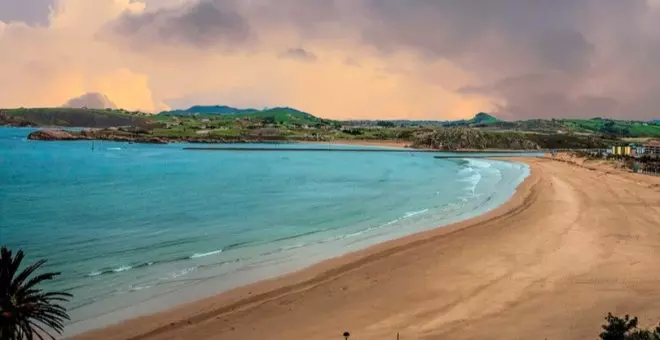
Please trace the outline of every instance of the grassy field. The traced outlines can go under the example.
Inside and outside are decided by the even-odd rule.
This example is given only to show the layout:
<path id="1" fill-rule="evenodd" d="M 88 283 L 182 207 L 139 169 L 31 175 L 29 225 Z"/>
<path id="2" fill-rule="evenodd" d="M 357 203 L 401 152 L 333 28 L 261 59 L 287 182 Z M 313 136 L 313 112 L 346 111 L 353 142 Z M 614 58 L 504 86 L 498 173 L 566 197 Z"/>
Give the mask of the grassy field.
<path id="1" fill-rule="evenodd" d="M 598 133 L 607 134 L 622 137 L 660 137 L 660 124 L 646 122 L 634 121 L 615 120 L 595 119 L 586 120 L 568 119 L 570 120 L 562 120 L 570 129 L 577 132 Z"/>
<path id="2" fill-rule="evenodd" d="M 138 112 L 131 112 L 123 110 L 101 110 L 69 108 L 34 108 L 28 109 L 20 108 L 18 109 L 0 109 L 0 126 L 5 119 L 8 120 L 25 121 L 28 125 L 39 126 L 83 127 L 95 127 L 102 128 L 118 126 L 133 126 L 143 128 L 152 128 L 156 127 L 160 124 L 148 115 Z"/>

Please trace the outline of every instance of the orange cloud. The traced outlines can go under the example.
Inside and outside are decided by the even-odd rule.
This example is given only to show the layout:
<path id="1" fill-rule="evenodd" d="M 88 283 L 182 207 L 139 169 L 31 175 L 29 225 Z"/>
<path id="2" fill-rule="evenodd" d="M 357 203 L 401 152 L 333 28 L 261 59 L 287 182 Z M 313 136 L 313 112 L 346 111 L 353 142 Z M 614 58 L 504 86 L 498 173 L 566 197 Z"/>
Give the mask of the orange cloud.
<path id="1" fill-rule="evenodd" d="M 177 7 L 150 8 L 149 4 L 124 0 L 61 0 L 50 16 L 50 26 L 34 27 L 16 23 L 0 25 L 0 50 L 13 52 L 0 54 L 0 76 L 13 81 L 0 83 L 0 107 L 58 106 L 86 92 L 101 92 L 118 106 L 127 109 L 153 112 L 166 109 L 165 103 L 176 102 L 180 105 L 215 104 L 262 107 L 288 105 L 328 118 L 403 118 L 446 119 L 463 118 L 493 108 L 490 97 L 461 93 L 456 90 L 478 80 L 475 75 L 448 61 L 422 60 L 416 52 L 403 49 L 396 53 L 383 54 L 373 48 L 364 46 L 341 27 L 326 39 L 305 42 L 297 27 L 277 25 L 269 26 L 264 22 L 242 22 L 232 17 L 222 26 L 197 27 L 177 20 Z M 114 35 L 108 30 L 122 18 L 147 18 L 155 13 L 165 13 L 159 20 L 181 25 L 189 31 L 171 32 L 172 37 L 162 37 L 163 31 L 145 26 L 136 36 L 163 40 L 167 43 L 146 42 L 128 47 L 122 43 L 124 37 Z M 249 33 L 243 43 L 244 34 L 221 36 L 217 42 L 234 44 L 238 47 L 215 48 L 213 35 L 198 37 L 194 44 L 185 44 L 182 40 L 201 29 L 219 33 L 232 25 Z M 323 20 L 325 13 L 302 13 Z M 132 22 L 138 30 L 145 23 Z M 190 12 L 188 17 L 205 14 Z M 212 44 L 207 47 L 200 46 L 200 42 Z"/>
<path id="2" fill-rule="evenodd" d="M 88 88 L 93 92 L 97 92 L 105 94 L 109 98 L 111 98 L 114 104 L 119 107 L 131 110 L 139 110 L 149 112 L 154 112 L 163 108 L 163 106 L 154 103 L 153 96 L 149 86 L 149 78 L 145 75 L 136 74 L 127 69 L 118 69 L 120 70 L 93 78 Z"/>

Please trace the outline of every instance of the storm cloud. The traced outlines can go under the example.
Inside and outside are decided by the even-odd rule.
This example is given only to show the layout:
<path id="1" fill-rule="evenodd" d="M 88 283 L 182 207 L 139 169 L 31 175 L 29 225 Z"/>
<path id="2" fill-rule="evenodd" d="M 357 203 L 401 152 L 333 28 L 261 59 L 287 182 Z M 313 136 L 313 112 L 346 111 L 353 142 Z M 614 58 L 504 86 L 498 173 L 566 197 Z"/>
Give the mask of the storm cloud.
<path id="1" fill-rule="evenodd" d="M 176 8 L 165 8 L 154 11 L 138 14 L 127 12 L 107 27 L 118 37 L 128 37 L 128 42 L 133 42 L 132 46 L 139 48 L 153 42 L 157 44 L 179 44 L 190 45 L 202 49 L 209 49 L 241 45 L 247 42 L 251 35 L 250 28 L 247 22 L 237 11 L 235 1 L 229 0 L 218 0 L 214 1 L 204 1 Z"/>
<path id="2" fill-rule="evenodd" d="M 581 117 L 657 118 L 660 86 L 660 1 L 656 0 L 248 0 L 187 0 L 181 1 L 143 0 L 94 0 L 100 2 L 144 4 L 143 10 L 125 10 L 103 24 L 93 36 L 94 40 L 123 52 L 118 66 L 153 80 L 150 90 L 157 99 L 209 97 L 214 93 L 223 98 L 250 98 L 243 91 L 254 91 L 274 103 L 301 107 L 329 117 L 418 117 L 443 119 L 455 116 L 468 116 L 477 111 L 489 111 L 509 119 L 570 116 Z M 310 82 L 323 89 L 325 96 L 299 95 L 310 90 Z M 217 79 L 205 78 L 214 73 L 223 75 Z M 72 3 L 81 0 L 58 0 Z"/>

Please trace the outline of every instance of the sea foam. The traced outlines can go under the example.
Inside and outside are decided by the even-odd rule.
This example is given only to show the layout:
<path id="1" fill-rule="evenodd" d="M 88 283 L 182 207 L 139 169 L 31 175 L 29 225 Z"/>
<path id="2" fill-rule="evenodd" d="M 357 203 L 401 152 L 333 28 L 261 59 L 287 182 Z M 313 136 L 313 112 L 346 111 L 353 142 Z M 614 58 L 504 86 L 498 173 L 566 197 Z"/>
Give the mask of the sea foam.
<path id="1" fill-rule="evenodd" d="M 221 248 L 220 250 L 210 251 L 212 252 L 200 253 L 196 253 L 192 255 L 188 258 L 192 259 L 195 259 L 210 256 L 218 254 L 223 252 L 223 250 Z"/>

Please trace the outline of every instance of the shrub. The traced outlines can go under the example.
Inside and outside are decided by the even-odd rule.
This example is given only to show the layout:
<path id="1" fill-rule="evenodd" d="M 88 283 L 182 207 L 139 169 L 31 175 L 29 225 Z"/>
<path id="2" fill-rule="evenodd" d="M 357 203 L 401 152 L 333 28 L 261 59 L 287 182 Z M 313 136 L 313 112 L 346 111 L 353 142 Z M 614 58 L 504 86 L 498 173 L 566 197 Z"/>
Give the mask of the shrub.
<path id="1" fill-rule="evenodd" d="M 605 340 L 660 340 L 660 326 L 659 326 L 652 330 L 641 329 L 637 328 L 638 324 L 638 318 L 626 315 L 622 318 L 615 316 L 609 313 L 605 319 L 608 322 L 602 326 L 603 331 L 600 335 L 600 339 Z"/>

